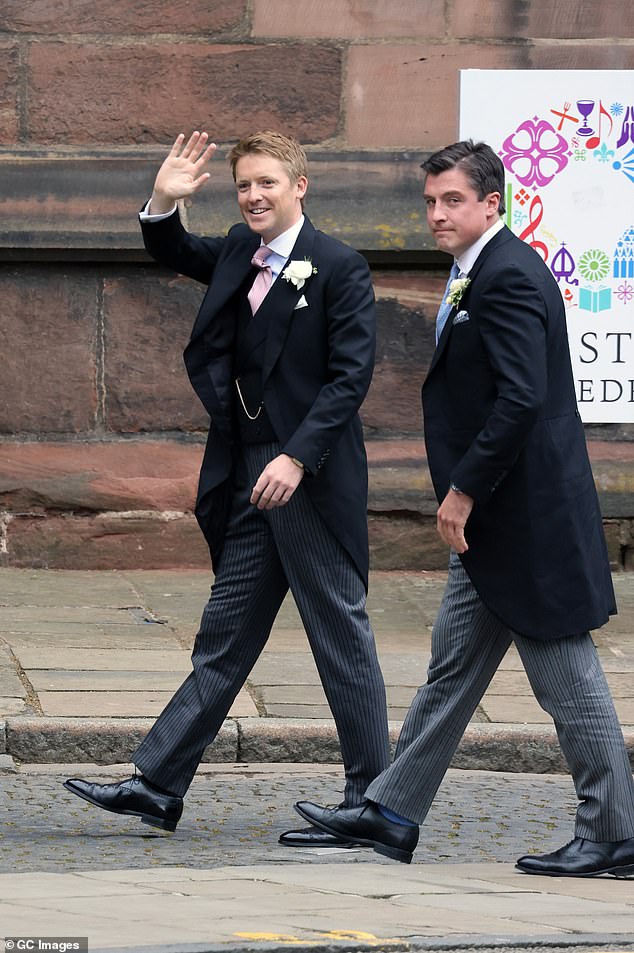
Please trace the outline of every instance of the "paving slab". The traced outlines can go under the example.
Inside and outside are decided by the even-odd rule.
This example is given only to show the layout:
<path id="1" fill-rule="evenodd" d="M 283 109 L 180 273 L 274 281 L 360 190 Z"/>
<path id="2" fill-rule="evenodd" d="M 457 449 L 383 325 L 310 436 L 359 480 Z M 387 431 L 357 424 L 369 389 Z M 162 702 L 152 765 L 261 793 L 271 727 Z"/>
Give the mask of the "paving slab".
<path id="1" fill-rule="evenodd" d="M 565 882 L 554 878 L 528 878 L 516 873 L 514 886 L 507 886 L 507 866 L 488 863 L 464 865 L 420 865 L 416 869 L 386 868 L 368 859 L 356 863 L 345 885 L 338 864 L 303 865 L 274 864 L 218 868 L 209 872 L 191 867 L 92 871 L 77 873 L 0 875 L 0 918 L 6 935 L 23 935 L 25 922 L 34 934 L 89 936 L 90 948 L 166 948 L 170 945 L 222 943 L 225 950 L 298 948 L 303 949 L 388 949 L 401 941 L 410 949 L 425 948 L 420 938 L 462 938 L 465 949 L 495 939 L 497 945 L 530 936 L 534 942 L 550 945 L 557 939 L 565 945 L 603 932 L 603 940 L 634 941 L 634 895 L 617 899 L 569 897 Z M 260 945 L 244 946 L 246 940 Z"/>
<path id="2" fill-rule="evenodd" d="M 191 668 L 190 651 L 213 577 L 206 571 L 145 571 L 73 572 L 3 569 L 0 602 L 0 717 L 9 724 L 0 745 L 16 757 L 76 759 L 80 750 L 84 759 L 125 759 Z M 328 706 L 296 607 L 290 597 L 285 600 L 268 643 L 229 714 L 226 729 L 236 734 L 238 759 L 337 759 L 338 745 Z M 445 573 L 375 572 L 371 574 L 368 607 L 384 672 L 393 740 L 418 686 L 425 681 L 430 648 L 431 628 L 443 593 Z M 515 648 L 510 648 L 473 718 L 455 762 L 464 766 L 519 770 L 565 770 L 549 719 L 534 699 Z M 622 573 L 613 577 L 622 614 L 594 635 L 634 759 L 634 574 Z M 103 745 L 97 742 L 101 731 L 106 731 Z"/>

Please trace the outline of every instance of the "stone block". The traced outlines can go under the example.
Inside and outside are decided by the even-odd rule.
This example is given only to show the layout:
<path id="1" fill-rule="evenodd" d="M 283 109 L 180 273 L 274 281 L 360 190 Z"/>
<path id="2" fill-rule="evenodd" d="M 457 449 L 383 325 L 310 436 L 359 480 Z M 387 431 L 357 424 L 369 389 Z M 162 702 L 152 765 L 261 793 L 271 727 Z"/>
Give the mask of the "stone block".
<path id="1" fill-rule="evenodd" d="M 510 727 L 495 725 L 470 723 L 451 762 L 451 767 L 469 770 L 479 770 L 542 773 L 567 773 L 567 768 L 553 727 L 537 725 L 517 725 Z"/>
<path id="2" fill-rule="evenodd" d="M 69 443 L 51 442 L 31 443 L 5 442 L 0 460 L 0 507 L 11 512 L 72 511 L 191 511 L 194 505 L 198 474 L 203 452 L 202 444 L 155 440 Z"/>
<path id="3" fill-rule="evenodd" d="M 5 699 L 9 698 L 18 699 L 26 699 L 27 694 L 25 688 L 14 667 L 9 668 L 0 668 L 0 699 Z"/>
<path id="4" fill-rule="evenodd" d="M 0 328 L 0 350 L 3 355 L 3 370 L 0 376 L 0 433 L 74 433 L 93 429 L 97 409 L 96 366 L 97 310 L 97 284 L 90 272 L 81 274 L 61 268 L 0 265 L 0 294 L 4 317 Z"/>
<path id="5" fill-rule="evenodd" d="M 105 412 L 107 429 L 117 432 L 207 430 L 210 421 L 207 413 L 191 387 L 183 361 L 182 355 L 202 299 L 204 289 L 198 283 L 174 276 L 159 276 L 153 271 L 107 278 L 104 284 L 103 306 L 105 343 L 104 354 Z"/>
<path id="6" fill-rule="evenodd" d="M 170 42 L 106 44 L 95 42 L 41 42 L 30 45 L 27 60 L 27 83 L 28 121 L 31 138 L 41 143 L 114 144 L 172 142 L 178 132 L 206 127 L 213 103 L 213 134 L 218 142 L 229 141 L 255 128 L 277 128 L 298 136 L 305 142 L 315 142 L 335 136 L 339 122 L 342 60 L 340 51 L 324 45 L 288 44 L 234 45 Z"/>
<path id="7" fill-rule="evenodd" d="M 411 363 L 396 362 L 379 358 L 375 366 L 371 385 L 360 411 L 364 426 L 369 435 L 379 436 L 388 435 L 420 435 L 422 431 L 421 385 L 426 373 L 418 354 L 413 353 Z"/>
<path id="8" fill-rule="evenodd" d="M 447 568 L 447 547 L 441 540 L 436 531 L 434 518 L 417 519 L 396 514 L 378 514 L 370 512 L 368 519 L 370 550 L 370 566 L 372 570 L 440 570 Z"/>
<path id="9" fill-rule="evenodd" d="M 621 45 L 597 40 L 596 44 L 560 44 L 536 45 L 530 48 L 530 69 L 590 70 L 634 70 L 634 47 L 630 45 Z"/>
<path id="10" fill-rule="evenodd" d="M 129 762 L 132 755 L 151 727 L 154 719 L 47 718 L 22 716 L 8 719 L 6 729 L 6 752 L 20 762 L 120 764 Z M 206 760 L 237 761 L 237 729 L 231 721 L 225 721 L 213 744 L 208 747 Z"/>
<path id="11" fill-rule="evenodd" d="M 91 259 L 125 258 L 131 261 L 146 261 L 136 211 L 150 192 L 155 175 L 167 149 L 164 144 L 139 146 L 90 149 L 66 147 L 56 152 L 22 147 L 0 154 L 0 173 L 3 228 L 0 234 L 0 255 L 13 258 L 27 249 L 43 249 L 59 258 L 85 259 L 87 249 Z M 309 213 L 315 224 L 354 247 L 369 250 L 426 250 L 434 247 L 420 199 L 420 153 L 413 156 L 398 151 L 362 152 L 308 146 L 310 178 Z M 189 229 L 199 234 L 222 235 L 240 218 L 225 149 L 220 149 L 214 160 L 213 175 L 184 211 Z M 45 200 L 41 191 L 46 183 Z M 438 252 L 439 261 L 446 257 Z"/>
<path id="12" fill-rule="evenodd" d="M 27 711 L 31 713 L 32 709 L 25 700 L 15 697 L 4 697 L 0 696 L 0 718 L 21 714 Z"/>
<path id="13" fill-rule="evenodd" d="M 422 458 L 411 463 L 399 463 L 393 466 L 373 465 L 369 471 L 369 498 L 368 509 L 370 514 L 382 514 L 388 517 L 417 519 L 422 515 L 436 518 L 437 504 L 426 461 Z"/>
<path id="14" fill-rule="evenodd" d="M 420 434 L 422 430 L 422 417 L 420 389 L 435 346 L 435 316 L 446 280 L 426 273 L 373 271 L 373 280 L 377 302 L 377 355 L 372 384 L 362 408 L 362 416 L 365 428 L 374 435 L 393 434 Z"/>
<path id="15" fill-rule="evenodd" d="M 7 532 L 7 553 L 2 557 L 3 565 L 27 568 L 74 569 L 158 569 L 177 568 L 184 569 L 207 568 L 209 564 L 208 550 L 194 517 L 189 514 L 169 514 L 142 513 L 133 511 L 128 514 L 106 513 L 96 517 L 66 516 L 51 516 L 47 517 L 17 516 L 10 522 Z"/>
<path id="16" fill-rule="evenodd" d="M 19 80 L 19 50 L 17 44 L 9 43 L 0 43 L 0 141 L 5 145 L 17 142 L 19 137 L 19 109 L 18 102 Z"/>
<path id="17" fill-rule="evenodd" d="M 581 3 L 577 0 L 562 0 L 555 4 L 546 0 L 481 0 L 475 5 L 472 0 L 453 0 L 450 24 L 450 33 L 457 38 L 496 38 L 500 39 L 537 38 L 561 39 L 607 37 L 634 37 L 634 25 L 631 17 L 626 15 L 621 0 L 605 0 L 601 3 L 589 4 Z M 613 50 L 615 45 L 609 44 L 606 49 Z"/>
<path id="18" fill-rule="evenodd" d="M 497 69 L 525 68 L 528 64 L 526 49 L 518 46 L 431 44 L 416 44 L 357 45 L 349 49 L 345 98 L 345 137 L 349 147 L 395 147 L 416 149 L 420 152 L 437 149 L 456 139 L 458 134 L 458 89 L 459 70 L 468 68 Z"/>
<path id="19" fill-rule="evenodd" d="M 234 28 L 239 25 L 245 14 L 246 0 L 189 0 L 185 4 L 168 0 L 146 0 L 142 3 L 131 3 L 127 0 L 111 0 L 106 4 L 96 4 L 87 0 L 58 0 L 53 6 L 46 0 L 3 0 L 0 16 L 0 31 L 46 35 L 55 34 L 150 34 L 185 33 L 191 35 L 216 33 Z"/>
<path id="20" fill-rule="evenodd" d="M 604 520 L 603 525 L 611 571 L 619 571 L 622 567 L 621 527 L 619 522 L 614 520 Z"/>
<path id="21" fill-rule="evenodd" d="M 342 761 L 335 727 L 333 721 L 263 718 L 248 718 L 239 720 L 238 761 L 245 762 L 257 761 L 330 763 Z"/>
<path id="22" fill-rule="evenodd" d="M 445 0 L 426 0 L 424 14 L 421 15 L 420 0 L 392 0 L 388 3 L 378 3 L 374 0 L 321 0 L 320 4 L 311 0 L 254 0 L 252 34 L 256 36 L 349 39 L 375 38 L 380 40 L 390 37 L 425 38 L 442 37 L 445 32 Z"/>
<path id="23" fill-rule="evenodd" d="M 391 357 L 408 357 L 411 349 L 428 346 L 429 329 L 424 326 L 428 324 L 433 331 L 436 315 L 446 284 L 451 259 L 447 259 L 447 267 L 440 266 L 439 270 L 391 270 L 376 268 L 372 269 L 372 277 L 377 303 L 379 353 L 383 353 L 382 349 L 388 349 L 385 353 Z M 412 215 L 419 204 L 421 215 L 425 215 L 421 192 L 415 193 L 416 185 L 412 181 Z"/>
<path id="24" fill-rule="evenodd" d="M 146 260 L 136 211 L 150 193 L 156 172 L 165 154 L 165 147 L 147 147 L 135 153 L 89 154 L 79 149 L 53 153 L 22 147 L 0 155 L 0 176 L 3 186 L 1 199 L 4 226 L 0 239 L 0 248 L 45 248 L 48 256 L 54 250 L 60 260 L 85 260 L 81 249 L 100 249 L 105 257 L 125 249 L 132 253 L 130 258 Z"/>
<path id="25" fill-rule="evenodd" d="M 184 676 L 176 674 L 171 678 L 161 677 L 152 672 L 144 679 L 137 676 L 127 677 L 129 673 L 80 673 L 70 672 L 58 674 L 47 672 L 32 684 L 37 693 L 44 716 L 114 718 L 158 717 L 170 701 L 174 693 L 184 680 Z M 228 714 L 229 718 L 257 716 L 257 710 L 247 691 L 241 690 L 234 701 Z M 74 682 L 71 691 L 58 690 L 56 685 Z M 135 680 L 139 685 L 152 686 L 152 690 L 143 690 L 139 687 L 132 687 Z M 54 690 L 42 690 L 41 685 L 53 685 Z"/>

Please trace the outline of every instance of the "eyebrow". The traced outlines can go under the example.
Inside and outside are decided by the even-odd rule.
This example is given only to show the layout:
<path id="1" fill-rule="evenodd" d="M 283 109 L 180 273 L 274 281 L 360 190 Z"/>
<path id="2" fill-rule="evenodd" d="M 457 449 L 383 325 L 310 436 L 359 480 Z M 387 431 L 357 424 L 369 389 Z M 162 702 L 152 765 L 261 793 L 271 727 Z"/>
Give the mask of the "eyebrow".
<path id="1" fill-rule="evenodd" d="M 236 180 L 236 184 L 245 183 L 251 181 L 257 181 L 266 179 L 274 181 L 279 181 L 279 179 L 276 175 L 267 173 L 252 177 L 246 177 L 248 176 L 241 177 Z"/>
<path id="2" fill-rule="evenodd" d="M 438 195 L 432 195 L 428 193 L 423 193 L 424 199 L 445 199 L 453 197 L 463 197 L 465 193 L 459 190 L 455 189 L 451 189 Z"/>

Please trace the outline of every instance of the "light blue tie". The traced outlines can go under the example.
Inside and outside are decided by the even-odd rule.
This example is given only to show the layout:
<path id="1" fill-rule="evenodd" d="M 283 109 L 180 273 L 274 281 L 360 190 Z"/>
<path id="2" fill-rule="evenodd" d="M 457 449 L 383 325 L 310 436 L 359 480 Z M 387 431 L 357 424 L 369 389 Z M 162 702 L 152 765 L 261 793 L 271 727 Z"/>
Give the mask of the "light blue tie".
<path id="1" fill-rule="evenodd" d="M 451 284 L 460 274 L 458 264 L 454 260 L 449 276 L 441 304 L 438 310 L 436 320 L 436 343 L 438 343 L 448 317 L 452 309 L 453 305 L 447 302 L 447 297 L 449 293 Z"/>

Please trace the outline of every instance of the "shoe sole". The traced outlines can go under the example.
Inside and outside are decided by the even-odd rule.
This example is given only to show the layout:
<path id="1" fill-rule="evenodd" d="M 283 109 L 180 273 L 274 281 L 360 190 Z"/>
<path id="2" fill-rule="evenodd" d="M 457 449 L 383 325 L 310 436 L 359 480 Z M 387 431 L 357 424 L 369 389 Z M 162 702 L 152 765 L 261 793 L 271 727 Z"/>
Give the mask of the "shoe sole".
<path id="1" fill-rule="evenodd" d="M 413 856 L 412 852 L 399 848 L 384 844 L 378 841 L 367 838 L 357 838 L 355 842 L 359 846 L 372 848 L 376 853 L 404 863 L 411 864 Z M 295 804 L 295 809 L 300 816 L 308 822 L 330 834 L 339 838 L 342 836 L 340 831 L 334 829 L 321 822 L 317 824 L 314 819 L 307 815 Z"/>
<path id="2" fill-rule="evenodd" d="M 64 788 L 75 795 L 89 803 L 111 813 L 122 815 L 139 817 L 143 823 L 150 825 L 171 833 L 175 831 L 178 822 L 171 821 L 148 814 L 124 809 L 117 809 L 106 806 L 84 793 L 79 791 L 67 782 L 63 783 Z"/>
<path id="3" fill-rule="evenodd" d="M 281 846 L 293 848 L 303 848 L 322 849 L 343 848 L 347 849 L 364 846 L 357 842 L 341 840 L 337 843 L 314 843 L 312 844 L 305 841 L 301 843 L 294 843 L 280 839 L 279 837 L 278 842 Z"/>
<path id="4" fill-rule="evenodd" d="M 617 879 L 629 879 L 634 878 L 634 865 L 628 865 L 602 869 L 596 871 L 576 873 L 569 873 L 561 871 L 540 871 L 527 869 L 517 864 L 514 866 L 523 873 L 531 875 L 559 877 L 591 878 L 607 874 L 613 876 Z"/>

